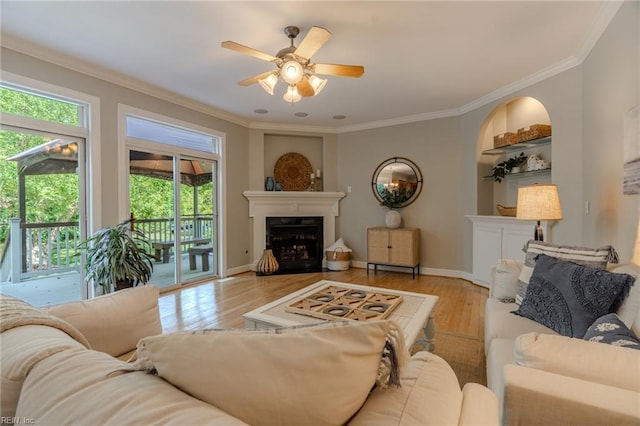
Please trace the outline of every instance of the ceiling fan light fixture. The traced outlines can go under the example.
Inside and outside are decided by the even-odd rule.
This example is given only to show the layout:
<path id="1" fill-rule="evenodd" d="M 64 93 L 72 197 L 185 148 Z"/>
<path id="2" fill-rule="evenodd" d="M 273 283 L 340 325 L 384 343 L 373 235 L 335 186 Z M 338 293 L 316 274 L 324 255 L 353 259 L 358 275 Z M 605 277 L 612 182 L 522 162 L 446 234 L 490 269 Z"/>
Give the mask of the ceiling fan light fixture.
<path id="1" fill-rule="evenodd" d="M 283 98 L 286 102 L 293 103 L 299 102 L 302 98 L 303 97 L 299 94 L 295 85 L 289 85 L 287 91 L 284 95 Z"/>
<path id="2" fill-rule="evenodd" d="M 314 96 L 320 93 L 327 83 L 327 79 L 323 79 L 318 77 L 314 75 L 310 75 L 308 79 L 310 84 L 314 90 Z"/>
<path id="3" fill-rule="evenodd" d="M 258 80 L 259 83 L 264 90 L 271 95 L 275 94 L 274 93 L 274 89 L 278 81 L 277 73 L 274 72 L 269 75 L 263 79 Z"/>
<path id="4" fill-rule="evenodd" d="M 296 84 L 302 80 L 304 73 L 302 65 L 297 61 L 292 59 L 284 63 L 281 69 L 281 75 L 284 81 L 291 85 Z"/>

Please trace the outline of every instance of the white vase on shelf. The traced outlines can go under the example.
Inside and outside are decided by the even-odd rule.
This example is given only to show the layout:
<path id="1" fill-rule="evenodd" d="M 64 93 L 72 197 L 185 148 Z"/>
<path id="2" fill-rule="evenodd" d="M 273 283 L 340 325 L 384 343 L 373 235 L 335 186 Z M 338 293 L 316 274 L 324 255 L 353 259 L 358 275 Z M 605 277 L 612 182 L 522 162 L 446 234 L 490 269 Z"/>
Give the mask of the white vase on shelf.
<path id="1" fill-rule="evenodd" d="M 402 218 L 400 214 L 397 210 L 390 209 L 386 214 L 385 217 L 385 223 L 388 228 L 396 228 L 400 227 L 401 222 Z"/>

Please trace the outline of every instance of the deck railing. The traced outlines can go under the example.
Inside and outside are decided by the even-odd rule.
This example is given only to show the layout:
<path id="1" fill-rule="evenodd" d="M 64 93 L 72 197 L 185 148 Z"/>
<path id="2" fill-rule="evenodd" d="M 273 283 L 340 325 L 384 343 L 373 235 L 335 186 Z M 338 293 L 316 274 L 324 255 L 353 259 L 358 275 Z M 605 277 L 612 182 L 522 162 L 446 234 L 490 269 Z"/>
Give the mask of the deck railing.
<path id="1" fill-rule="evenodd" d="M 10 241 L 11 265 L 10 282 L 16 282 L 37 276 L 54 274 L 80 270 L 81 262 L 80 257 L 76 255 L 78 251 L 77 246 L 81 242 L 80 231 L 78 222 L 38 223 L 21 223 L 19 219 L 10 219 Z M 175 222 L 171 217 L 164 219 L 135 219 L 134 226 L 138 229 L 143 231 L 150 242 L 162 242 L 173 241 L 176 235 Z M 181 218 L 181 240 L 202 239 L 212 239 L 214 231 L 213 216 L 191 216 Z M 182 245 L 183 251 L 187 249 L 190 245 Z"/>

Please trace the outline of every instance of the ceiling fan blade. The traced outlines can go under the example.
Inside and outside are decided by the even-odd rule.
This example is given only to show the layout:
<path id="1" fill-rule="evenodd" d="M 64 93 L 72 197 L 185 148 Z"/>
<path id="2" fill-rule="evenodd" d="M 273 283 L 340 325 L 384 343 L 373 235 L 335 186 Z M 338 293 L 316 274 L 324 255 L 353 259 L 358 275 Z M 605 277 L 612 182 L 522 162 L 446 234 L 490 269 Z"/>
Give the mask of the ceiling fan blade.
<path id="1" fill-rule="evenodd" d="M 272 71 L 268 71 L 255 76 L 254 76 L 238 82 L 238 85 L 243 86 L 248 86 L 257 82 L 262 79 L 267 77 L 268 76 L 274 72 Z"/>
<path id="2" fill-rule="evenodd" d="M 305 78 L 298 83 L 297 83 L 296 87 L 299 94 L 303 97 L 310 97 L 315 95 L 315 91 L 308 80 L 309 79 L 305 77 Z"/>
<path id="3" fill-rule="evenodd" d="M 329 31 L 322 27 L 313 26 L 298 46 L 294 53 L 299 56 L 308 59 L 312 57 L 328 40 L 332 36 Z"/>
<path id="4" fill-rule="evenodd" d="M 232 41 L 225 41 L 221 43 L 222 47 L 255 57 L 267 61 L 272 62 L 278 59 L 274 56 L 243 45 Z"/>
<path id="5" fill-rule="evenodd" d="M 351 77 L 361 77 L 364 72 L 364 67 L 357 65 L 324 64 L 315 64 L 315 73 L 318 74 Z"/>

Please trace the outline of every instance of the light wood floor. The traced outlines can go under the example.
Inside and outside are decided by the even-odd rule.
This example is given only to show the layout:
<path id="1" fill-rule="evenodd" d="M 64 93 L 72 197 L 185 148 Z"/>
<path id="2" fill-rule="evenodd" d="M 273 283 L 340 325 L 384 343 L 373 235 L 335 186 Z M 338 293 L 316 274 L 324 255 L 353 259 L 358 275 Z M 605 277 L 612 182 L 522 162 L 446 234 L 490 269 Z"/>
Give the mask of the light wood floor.
<path id="1" fill-rule="evenodd" d="M 412 280 L 411 274 L 397 272 L 381 271 L 367 273 L 365 269 L 352 268 L 348 271 L 266 276 L 257 276 L 252 272 L 237 275 L 229 278 L 198 284 L 161 294 L 159 303 L 164 332 L 169 332 L 207 328 L 244 328 L 245 324 L 242 315 L 247 312 L 320 280 L 324 279 L 427 294 L 438 295 L 439 299 L 434 314 L 437 332 L 442 334 L 476 340 L 481 346 L 483 338 L 484 308 L 489 290 L 461 279 L 421 275 Z M 465 356 L 476 358 L 467 360 L 472 365 L 483 365 L 484 361 L 475 351 Z"/>

